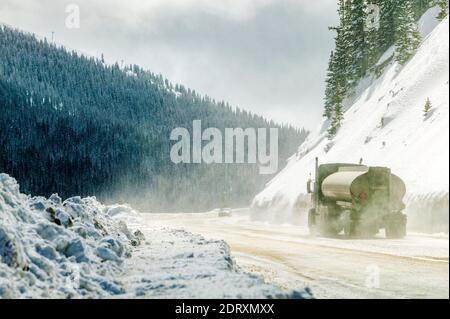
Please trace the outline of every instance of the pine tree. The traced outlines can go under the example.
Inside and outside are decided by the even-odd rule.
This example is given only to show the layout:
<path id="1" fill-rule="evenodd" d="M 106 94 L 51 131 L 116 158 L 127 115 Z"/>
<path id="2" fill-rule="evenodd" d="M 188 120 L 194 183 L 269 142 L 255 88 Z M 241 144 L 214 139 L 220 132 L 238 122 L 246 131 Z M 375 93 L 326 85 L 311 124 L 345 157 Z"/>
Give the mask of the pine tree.
<path id="1" fill-rule="evenodd" d="M 380 25 L 380 16 L 375 17 L 375 9 L 371 9 L 369 12 L 369 6 L 366 9 L 367 20 L 370 15 L 374 20 L 369 22 L 375 23 L 375 19 L 378 19 L 378 25 L 372 25 L 368 24 L 369 21 L 366 22 L 365 29 L 365 41 L 366 49 L 365 72 L 372 66 L 375 65 L 379 58 L 380 47 L 378 41 L 379 40 L 378 36 Z M 380 12 L 377 13 L 380 14 Z"/>
<path id="2" fill-rule="evenodd" d="M 354 82 L 352 71 L 355 71 L 349 67 L 352 62 L 352 54 L 349 49 L 352 42 L 351 39 L 352 19 L 350 14 L 352 6 L 352 0 L 340 0 L 338 12 L 340 17 L 340 25 L 337 27 L 331 27 L 330 30 L 336 31 L 335 43 L 336 47 L 334 52 L 330 57 L 325 94 L 325 109 L 324 116 L 331 121 L 328 133 L 330 140 L 336 134 L 343 117 L 342 108 L 342 103 L 349 89 L 351 89 Z"/>
<path id="3" fill-rule="evenodd" d="M 325 94 L 325 103 L 324 112 L 323 116 L 327 118 L 329 120 L 331 120 L 333 113 L 334 108 L 333 99 L 335 92 L 335 86 L 336 80 L 335 82 L 334 63 L 335 63 L 334 58 L 334 52 L 332 51 L 330 55 L 329 64 L 327 72 Z"/>
<path id="4" fill-rule="evenodd" d="M 418 47 L 420 45 L 421 39 L 414 16 L 413 4 L 412 0 L 398 0 L 398 4 L 396 9 L 395 24 L 395 60 L 401 64 L 405 64 Z"/>
<path id="5" fill-rule="evenodd" d="M 440 11 L 437 17 L 438 20 L 441 21 L 448 15 L 449 7 L 449 0 L 437 0 L 437 4 L 440 8 Z"/>
<path id="6" fill-rule="evenodd" d="M 341 86 L 339 82 L 336 85 L 336 94 L 335 94 L 333 102 L 334 106 L 333 113 L 331 121 L 330 126 L 327 132 L 328 134 L 328 139 L 332 139 L 337 133 L 342 123 L 343 117 L 343 105 L 342 105 L 344 94 L 343 96 L 343 91 Z"/>
<path id="7" fill-rule="evenodd" d="M 429 98 L 427 98 L 426 103 L 425 102 L 423 113 L 424 111 L 424 117 L 427 117 L 428 113 L 432 106 L 431 102 Z"/>
<path id="8" fill-rule="evenodd" d="M 347 0 L 347 4 L 346 13 L 344 21 L 344 37 L 348 61 L 347 65 L 348 69 L 348 81 L 350 81 L 350 86 L 353 87 L 360 78 L 364 76 L 367 69 L 367 53 L 368 45 L 367 47 L 365 27 L 367 13 L 365 0 Z"/>
<path id="9" fill-rule="evenodd" d="M 330 56 L 329 65 L 327 75 L 325 94 L 325 107 L 324 116 L 331 121 L 328 137 L 331 139 L 336 133 L 339 127 L 343 117 L 342 110 L 342 102 L 345 97 L 350 84 L 348 80 L 349 76 L 347 72 L 347 63 L 348 59 L 346 53 L 344 38 L 343 25 L 333 28 L 338 33 L 335 39 L 336 45 L 336 49 Z"/>

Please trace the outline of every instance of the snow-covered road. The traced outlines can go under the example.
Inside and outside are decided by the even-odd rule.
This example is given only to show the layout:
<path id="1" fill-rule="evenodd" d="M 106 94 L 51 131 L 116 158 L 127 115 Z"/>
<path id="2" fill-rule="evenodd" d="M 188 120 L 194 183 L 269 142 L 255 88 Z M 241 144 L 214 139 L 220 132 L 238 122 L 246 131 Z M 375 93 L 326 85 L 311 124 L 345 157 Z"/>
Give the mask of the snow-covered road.
<path id="1" fill-rule="evenodd" d="M 215 212 L 200 214 L 143 214 L 145 222 L 155 226 L 165 226 L 184 229 L 211 239 L 223 239 L 230 245 L 232 253 L 239 267 L 246 271 L 263 275 L 266 280 L 283 288 L 292 289 L 309 286 L 317 298 L 449 298 L 449 235 L 408 234 L 407 238 L 402 240 L 387 240 L 382 237 L 368 240 L 348 240 L 310 237 L 306 227 L 290 225 L 275 225 L 251 221 L 247 210 L 234 211 L 232 217 L 219 217 Z"/>

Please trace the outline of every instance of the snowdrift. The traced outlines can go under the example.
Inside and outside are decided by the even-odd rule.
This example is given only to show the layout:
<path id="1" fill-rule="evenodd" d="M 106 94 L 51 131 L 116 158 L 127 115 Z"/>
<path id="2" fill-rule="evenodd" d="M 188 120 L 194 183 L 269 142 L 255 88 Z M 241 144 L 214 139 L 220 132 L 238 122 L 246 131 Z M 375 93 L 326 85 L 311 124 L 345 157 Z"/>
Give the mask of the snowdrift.
<path id="1" fill-rule="evenodd" d="M 226 298 L 262 299 L 271 298 L 309 299 L 313 296 L 309 289 L 301 287 L 292 291 L 285 291 L 269 283 L 266 283 L 262 277 L 255 275 L 241 272 L 231 256 L 230 248 L 227 243 L 221 240 L 214 240 L 206 239 L 200 235 L 191 233 L 181 229 L 170 229 L 151 226 L 143 229 L 144 234 L 147 241 L 145 245 L 138 248 L 134 254 L 133 258 L 125 261 L 125 275 L 123 281 L 132 297 L 145 298 L 206 299 L 215 298 L 221 299 Z"/>
<path id="2" fill-rule="evenodd" d="M 422 45 L 406 65 L 402 66 L 391 62 L 379 78 L 364 79 L 360 84 L 353 98 L 348 100 L 343 124 L 335 138 L 331 142 L 325 137 L 328 123 L 324 122 L 319 130 L 301 145 L 297 153 L 289 159 L 287 166 L 272 180 L 267 184 L 265 189 L 254 198 L 252 205 L 253 217 L 279 223 L 295 223 L 304 222 L 309 200 L 306 191 L 306 182 L 314 170 L 314 160 L 317 156 L 320 162 L 343 162 L 358 163 L 361 157 L 366 165 L 387 166 L 406 182 L 407 194 L 405 199 L 410 228 L 425 231 L 448 231 L 449 211 L 449 95 L 449 24 L 448 17 L 440 23 L 435 20 L 436 10 L 431 8 L 422 18 L 419 24 L 424 38 Z M 425 115 L 424 106 L 428 97 L 432 103 L 431 108 Z M 393 53 L 393 49 L 388 51 L 379 63 Z"/>
<path id="3" fill-rule="evenodd" d="M 117 208 L 111 209 L 101 204 L 93 197 L 86 198 L 74 197 L 63 201 L 56 193 L 48 199 L 41 197 L 31 197 L 20 193 L 17 181 L 5 174 L 0 174 L 0 298 L 92 298 L 105 297 L 124 293 L 123 286 L 113 278 L 120 272 L 122 262 L 130 256 L 131 248 L 140 244 L 144 237 L 138 232 L 132 235 L 124 222 L 112 219 L 108 214 L 116 212 Z"/>

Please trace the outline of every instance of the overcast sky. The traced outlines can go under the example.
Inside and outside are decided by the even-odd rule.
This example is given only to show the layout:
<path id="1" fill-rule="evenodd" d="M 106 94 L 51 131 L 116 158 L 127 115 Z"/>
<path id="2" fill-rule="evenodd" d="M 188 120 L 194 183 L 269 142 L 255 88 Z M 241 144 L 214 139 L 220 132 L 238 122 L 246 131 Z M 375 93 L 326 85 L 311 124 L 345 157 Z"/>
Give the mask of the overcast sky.
<path id="1" fill-rule="evenodd" d="M 53 30 L 57 42 L 91 55 L 99 56 L 102 52 L 108 62 L 123 61 L 127 63 L 135 63 L 156 73 L 160 73 L 174 83 L 180 83 L 197 91 L 276 120 L 315 129 L 321 119 L 325 72 L 330 51 L 333 45 L 333 35 L 327 28 L 337 22 L 336 0 L 125 0 L 77 0 L 73 1 L 51 0 L 0 0 L 0 22 L 50 38 Z M 66 7 L 73 3 L 80 7 L 80 29 L 68 29 L 65 23 L 67 16 Z"/>

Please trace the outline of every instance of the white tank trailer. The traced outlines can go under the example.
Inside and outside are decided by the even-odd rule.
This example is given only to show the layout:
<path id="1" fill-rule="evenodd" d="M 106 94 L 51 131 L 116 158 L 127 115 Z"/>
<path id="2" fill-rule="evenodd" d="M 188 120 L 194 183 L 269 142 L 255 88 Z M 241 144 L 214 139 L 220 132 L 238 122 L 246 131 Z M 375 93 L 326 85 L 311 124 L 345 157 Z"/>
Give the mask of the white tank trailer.
<path id="1" fill-rule="evenodd" d="M 307 190 L 311 195 L 311 208 L 308 215 L 308 224 L 311 232 L 331 237 L 336 237 L 342 232 L 348 238 L 373 237 L 383 228 L 387 238 L 402 238 L 406 236 L 406 225 L 407 219 L 404 213 L 405 206 L 403 200 L 406 190 L 404 182 L 397 176 L 391 173 L 390 169 L 386 167 L 371 167 L 359 164 L 352 164 L 332 163 L 319 165 L 316 157 L 315 180 L 309 180 L 307 184 Z"/>

